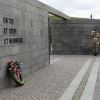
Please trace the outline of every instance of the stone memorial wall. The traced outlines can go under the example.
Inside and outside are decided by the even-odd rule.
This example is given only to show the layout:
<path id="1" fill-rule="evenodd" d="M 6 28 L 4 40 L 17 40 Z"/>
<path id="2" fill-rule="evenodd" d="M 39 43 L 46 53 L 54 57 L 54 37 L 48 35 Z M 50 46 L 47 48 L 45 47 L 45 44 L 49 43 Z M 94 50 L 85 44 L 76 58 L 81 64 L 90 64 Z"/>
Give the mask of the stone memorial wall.
<path id="1" fill-rule="evenodd" d="M 92 19 L 94 20 L 88 19 L 76 18 L 72 18 L 68 20 L 56 19 L 58 20 L 53 19 L 48 22 L 50 22 L 49 25 L 50 26 L 49 29 L 49 33 L 51 36 L 52 48 L 52 52 L 50 53 L 55 54 L 64 54 L 62 55 L 67 54 L 86 54 L 84 55 L 88 54 L 92 55 L 92 42 L 91 31 L 95 29 L 100 33 L 100 20 Z M 100 53 L 100 48 L 98 48 L 98 53 Z"/>
<path id="2" fill-rule="evenodd" d="M 47 11 L 43 9 L 43 5 L 37 1 L 35 0 L 0 0 L 0 89 L 7 86 L 9 86 L 13 83 L 9 80 L 9 78 L 7 74 L 7 63 L 12 60 L 19 60 L 21 63 L 21 67 L 23 75 L 25 76 L 33 72 L 38 69 L 47 65 L 49 61 L 48 44 L 48 13 Z"/>

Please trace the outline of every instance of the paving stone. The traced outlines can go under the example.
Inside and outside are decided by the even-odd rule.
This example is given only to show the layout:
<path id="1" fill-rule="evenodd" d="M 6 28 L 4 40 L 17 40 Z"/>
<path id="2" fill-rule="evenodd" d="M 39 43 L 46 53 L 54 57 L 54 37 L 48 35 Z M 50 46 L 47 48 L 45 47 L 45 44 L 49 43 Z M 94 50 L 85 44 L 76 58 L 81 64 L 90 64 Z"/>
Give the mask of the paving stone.
<path id="1" fill-rule="evenodd" d="M 54 63 L 39 70 L 30 75 L 27 73 L 28 75 L 25 79 L 25 85 L 22 87 L 14 87 L 6 89 L 4 89 L 0 90 L 0 99 L 9 100 L 31 100 L 58 100 L 64 92 L 69 85 L 70 83 L 74 78 L 77 73 L 81 68 L 81 67 L 85 62 L 87 59 L 91 57 L 91 56 L 75 56 L 68 55 L 70 56 L 51 56 L 51 60 L 53 60 L 57 58 L 60 58 L 60 60 Z M 27 72 L 29 71 L 25 71 Z"/>

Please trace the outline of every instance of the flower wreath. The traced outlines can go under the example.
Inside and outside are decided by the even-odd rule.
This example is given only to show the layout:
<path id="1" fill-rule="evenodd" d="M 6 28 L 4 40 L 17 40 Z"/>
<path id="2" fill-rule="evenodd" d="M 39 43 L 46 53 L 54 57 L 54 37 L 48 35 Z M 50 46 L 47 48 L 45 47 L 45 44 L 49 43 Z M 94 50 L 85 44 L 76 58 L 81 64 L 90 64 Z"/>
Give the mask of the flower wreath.
<path id="1" fill-rule="evenodd" d="M 8 63 L 8 67 L 7 65 L 8 72 L 13 80 L 15 81 L 16 85 L 20 86 L 24 85 L 24 81 L 22 77 L 21 72 L 20 63 L 17 61 L 11 61 L 9 62 Z"/>

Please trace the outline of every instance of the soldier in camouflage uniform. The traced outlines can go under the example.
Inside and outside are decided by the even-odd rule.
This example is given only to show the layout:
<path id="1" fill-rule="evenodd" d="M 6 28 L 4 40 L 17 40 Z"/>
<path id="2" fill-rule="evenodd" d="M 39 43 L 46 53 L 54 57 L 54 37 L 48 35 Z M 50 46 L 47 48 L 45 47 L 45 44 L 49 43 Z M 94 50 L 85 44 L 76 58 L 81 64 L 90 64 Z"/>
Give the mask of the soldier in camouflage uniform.
<path id="1" fill-rule="evenodd" d="M 100 42 L 98 41 L 100 41 L 100 37 L 98 32 L 96 31 L 92 31 L 91 33 L 92 37 L 92 40 L 93 44 L 92 42 L 93 46 L 93 53 L 96 57 L 97 53 L 97 50 Z"/>

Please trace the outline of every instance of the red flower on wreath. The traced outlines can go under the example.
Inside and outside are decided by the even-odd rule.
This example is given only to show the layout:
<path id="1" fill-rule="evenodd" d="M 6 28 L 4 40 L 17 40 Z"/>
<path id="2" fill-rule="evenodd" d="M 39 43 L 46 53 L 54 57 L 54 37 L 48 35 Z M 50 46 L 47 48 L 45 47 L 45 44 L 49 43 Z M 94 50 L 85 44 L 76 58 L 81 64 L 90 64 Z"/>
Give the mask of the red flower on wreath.
<path id="1" fill-rule="evenodd" d="M 9 70 L 15 75 L 17 79 L 21 79 L 20 78 L 21 71 L 18 65 L 18 62 L 16 61 L 17 62 L 11 61 L 7 64 L 9 65 Z"/>

